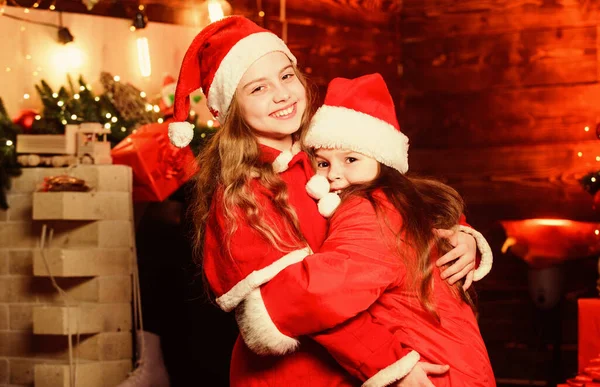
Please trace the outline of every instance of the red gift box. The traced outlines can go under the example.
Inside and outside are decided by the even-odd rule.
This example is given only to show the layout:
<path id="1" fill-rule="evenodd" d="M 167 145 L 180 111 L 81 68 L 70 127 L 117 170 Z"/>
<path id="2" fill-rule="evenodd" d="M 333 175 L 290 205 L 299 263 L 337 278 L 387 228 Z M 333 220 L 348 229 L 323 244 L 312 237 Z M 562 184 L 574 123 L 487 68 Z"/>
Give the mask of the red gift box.
<path id="1" fill-rule="evenodd" d="M 168 137 L 168 123 L 161 124 L 149 124 L 139 128 L 112 149 L 111 154 L 114 164 L 122 164 L 130 166 L 133 171 L 133 199 L 138 202 L 151 201 L 162 201 L 167 198 L 193 176 L 197 170 L 197 166 L 194 155 L 189 147 L 180 149 L 171 144 Z"/>
<path id="2" fill-rule="evenodd" d="M 583 372 L 585 368 L 590 366 L 591 360 L 600 357 L 600 298 L 592 298 L 588 299 L 578 299 L 578 369 L 579 373 Z"/>

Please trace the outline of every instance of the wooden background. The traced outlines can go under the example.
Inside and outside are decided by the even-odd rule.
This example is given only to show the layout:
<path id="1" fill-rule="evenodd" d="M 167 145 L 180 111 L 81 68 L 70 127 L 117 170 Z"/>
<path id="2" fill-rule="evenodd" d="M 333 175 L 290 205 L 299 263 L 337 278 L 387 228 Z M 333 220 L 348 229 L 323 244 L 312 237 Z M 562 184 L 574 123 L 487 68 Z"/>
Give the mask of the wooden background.
<path id="1" fill-rule="evenodd" d="M 563 325 L 561 370 L 551 365 L 551 341 L 541 330 L 544 320 L 553 317 L 535 310 L 528 295 L 528 268 L 518 257 L 499 253 L 505 236 L 497 220 L 549 217 L 596 221 L 600 217 L 592 208 L 592 197 L 581 188 L 577 181 L 585 173 L 600 168 L 600 142 L 596 137 L 596 125 L 600 120 L 599 46 L 600 0 L 287 0 L 288 43 L 304 70 L 323 92 L 328 81 L 336 76 L 353 77 L 377 71 L 384 76 L 395 99 L 401 127 L 411 140 L 409 159 L 412 171 L 441 178 L 459 190 L 467 200 L 469 221 L 488 238 L 495 252 L 495 265 L 492 274 L 479 284 L 481 327 L 498 378 L 507 384 L 533 380 L 545 382 L 552 371 L 565 378 L 575 372 L 576 352 L 576 298 L 591 294 L 597 275 L 595 258 L 584 259 L 562 268 L 567 278 L 565 303 L 558 313 Z M 245 15 L 277 32 L 281 31 L 279 2 L 271 0 L 231 0 L 235 13 Z M 144 2 L 150 21 L 185 23 L 185 13 L 197 3 L 183 0 L 151 0 Z M 91 13 L 127 18 L 132 17 L 139 2 L 101 0 Z M 75 12 L 87 12 L 79 1 L 57 0 L 57 8 Z"/>

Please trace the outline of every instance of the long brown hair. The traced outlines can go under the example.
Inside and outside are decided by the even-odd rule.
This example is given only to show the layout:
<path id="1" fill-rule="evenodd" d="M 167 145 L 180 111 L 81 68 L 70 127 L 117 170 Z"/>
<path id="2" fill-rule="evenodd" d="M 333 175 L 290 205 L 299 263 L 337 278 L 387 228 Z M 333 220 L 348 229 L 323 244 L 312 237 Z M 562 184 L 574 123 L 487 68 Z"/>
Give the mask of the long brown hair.
<path id="1" fill-rule="evenodd" d="M 396 236 L 396 248 L 400 258 L 412 253 L 417 259 L 405 259 L 408 276 L 413 282 L 409 284 L 412 289 L 416 289 L 421 305 L 439 321 L 439 317 L 432 299 L 434 262 L 431 255 L 434 249 L 438 251 L 440 256 L 453 248 L 446 239 L 437 237 L 433 232 L 433 228 L 446 229 L 451 229 L 455 227 L 464 211 L 464 202 L 461 196 L 452 188 L 438 181 L 423 178 L 409 177 L 390 167 L 380 164 L 380 172 L 377 178 L 370 183 L 354 186 L 344 192 L 343 199 L 356 194 L 369 200 L 379 215 L 383 214 L 382 204 L 374 194 L 377 190 L 381 189 L 389 201 L 402 217 L 402 228 L 398 230 L 392 230 Z M 472 295 L 463 289 L 464 280 L 456 282 L 451 288 L 454 294 L 468 304 L 475 312 L 475 303 Z M 382 215 L 380 219 L 387 227 L 391 227 Z"/>
<path id="2" fill-rule="evenodd" d="M 195 184 L 195 198 L 189 213 L 195 226 L 194 243 L 194 256 L 197 264 L 201 266 L 206 223 L 208 219 L 213 199 L 217 190 L 222 190 L 222 195 L 224 214 L 229 226 L 224 246 L 229 250 L 231 237 L 237 228 L 237 215 L 241 213 L 247 223 L 276 248 L 283 251 L 289 251 L 297 248 L 303 240 L 297 216 L 294 210 L 288 203 L 288 194 L 286 185 L 274 171 L 271 165 L 260 161 L 260 147 L 252 129 L 244 120 L 235 94 L 225 121 L 197 158 L 199 169 Z M 286 230 L 275 230 L 262 214 L 262 209 L 248 186 L 251 179 L 255 179 L 271 193 L 270 198 L 275 208 L 286 221 Z M 306 91 L 306 109 L 302 117 L 300 128 L 293 136 L 295 141 L 299 140 L 307 128 L 314 111 L 314 96 L 313 87 L 299 70 L 294 68 L 295 72 Z M 290 244 L 289 240 L 296 241 Z"/>

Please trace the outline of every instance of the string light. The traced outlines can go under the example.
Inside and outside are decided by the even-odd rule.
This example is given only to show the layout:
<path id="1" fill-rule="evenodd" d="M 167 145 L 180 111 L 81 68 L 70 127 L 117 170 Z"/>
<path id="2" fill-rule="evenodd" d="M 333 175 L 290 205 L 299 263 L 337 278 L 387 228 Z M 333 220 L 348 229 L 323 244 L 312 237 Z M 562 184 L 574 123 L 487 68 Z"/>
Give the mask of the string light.
<path id="1" fill-rule="evenodd" d="M 126 128 L 125 127 L 121 127 L 121 132 L 126 132 Z"/>
<path id="2" fill-rule="evenodd" d="M 73 98 L 77 100 L 80 99 L 80 95 L 79 94 L 75 94 L 74 93 Z"/>
<path id="3" fill-rule="evenodd" d="M 28 14 L 30 12 L 29 8 L 25 8 L 24 11 L 25 14 Z"/>
<path id="4" fill-rule="evenodd" d="M 109 119 L 113 116 L 109 113 L 106 113 L 105 117 L 108 119 Z"/>
<path id="5" fill-rule="evenodd" d="M 120 80 L 120 76 L 116 75 L 115 75 L 113 79 L 114 79 L 115 82 L 119 82 Z"/>
<path id="6" fill-rule="evenodd" d="M 96 96 L 98 97 L 95 97 L 94 99 L 96 102 L 100 101 L 100 97 Z"/>
<path id="7" fill-rule="evenodd" d="M 591 179 L 590 179 L 592 183 L 596 182 L 596 178 L 595 177 L 591 177 Z"/>
<path id="8" fill-rule="evenodd" d="M 578 152 L 577 156 L 578 154 L 578 157 L 582 157 L 583 155 L 583 153 L 582 152 Z"/>
<path id="9" fill-rule="evenodd" d="M 140 97 L 143 98 L 147 97 L 146 96 L 146 93 L 143 91 L 140 92 Z"/>
<path id="10" fill-rule="evenodd" d="M 72 116 L 71 114 L 71 119 L 74 120 L 78 119 L 77 118 L 77 115 L 73 114 Z"/>
<path id="11" fill-rule="evenodd" d="M 51 11 L 54 11 L 56 8 L 54 4 L 52 4 L 49 6 L 49 10 Z"/>
<path id="12" fill-rule="evenodd" d="M 111 128 L 111 124 L 109 123 L 105 123 L 104 127 L 105 129 L 109 129 Z"/>
<path id="13" fill-rule="evenodd" d="M 6 144 L 7 146 L 11 146 L 13 145 L 13 141 L 11 140 L 6 140 Z"/>
<path id="14" fill-rule="evenodd" d="M 111 122 L 116 123 L 118 121 L 117 117 L 112 117 L 111 120 Z"/>
<path id="15" fill-rule="evenodd" d="M 64 103 L 61 99 L 61 101 L 58 101 L 57 105 L 60 107 L 61 107 L 65 104 Z"/>
<path id="16" fill-rule="evenodd" d="M 160 124 L 162 124 L 164 122 L 163 118 L 158 118 L 157 122 Z"/>
<path id="17" fill-rule="evenodd" d="M 212 120 L 208 120 L 207 122 L 207 126 L 210 128 L 212 128 L 214 124 L 214 121 Z"/>
<path id="18" fill-rule="evenodd" d="M 34 119 L 39 121 L 41 118 L 41 116 L 40 115 L 36 115 L 35 117 L 36 118 Z"/>
<path id="19" fill-rule="evenodd" d="M 58 94 L 57 93 L 53 93 L 52 96 L 53 98 L 57 98 L 58 96 Z"/>
<path id="20" fill-rule="evenodd" d="M 261 18 L 265 16 L 265 12 L 263 11 L 259 11 L 258 15 L 260 16 L 258 17 L 262 17 Z"/>
<path id="21" fill-rule="evenodd" d="M 25 93 L 23 97 L 25 100 L 26 100 L 30 99 L 30 95 L 27 93 Z"/>
<path id="22" fill-rule="evenodd" d="M 11 70 L 11 68 L 10 67 L 6 67 L 5 71 L 6 69 L 6 72 L 10 72 Z"/>
<path id="23" fill-rule="evenodd" d="M 585 132 L 588 132 L 590 130 L 589 126 L 586 126 L 584 129 Z"/>
<path id="24" fill-rule="evenodd" d="M 80 86 L 80 91 L 83 91 L 87 88 L 85 86 Z"/>
<path id="25" fill-rule="evenodd" d="M 68 124 L 67 120 L 64 119 L 60 122 L 64 125 L 67 125 Z"/>
<path id="26" fill-rule="evenodd" d="M 154 111 L 154 112 L 158 113 L 160 111 L 160 107 L 158 105 L 154 105 L 153 109 Z"/>
<path id="27" fill-rule="evenodd" d="M 37 1 L 33 4 L 33 8 L 38 8 L 39 7 L 39 3 Z"/>
<path id="28" fill-rule="evenodd" d="M 600 235 L 600 230 L 597 229 L 594 231 L 595 235 Z"/>

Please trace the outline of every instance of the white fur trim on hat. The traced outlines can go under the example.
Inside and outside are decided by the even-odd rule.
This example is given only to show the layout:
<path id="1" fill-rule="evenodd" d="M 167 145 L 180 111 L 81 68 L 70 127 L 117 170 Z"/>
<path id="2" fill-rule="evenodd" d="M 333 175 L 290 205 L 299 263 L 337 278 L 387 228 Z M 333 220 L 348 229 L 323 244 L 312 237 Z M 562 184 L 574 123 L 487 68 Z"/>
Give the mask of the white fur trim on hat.
<path id="1" fill-rule="evenodd" d="M 300 262 L 307 256 L 313 253 L 309 247 L 293 251 L 287 254 L 278 260 L 267 266 L 259 270 L 254 271 L 235 285 L 227 292 L 215 300 L 221 309 L 227 312 L 232 310 L 253 291 L 269 281 L 287 267 L 295 263 Z"/>
<path id="2" fill-rule="evenodd" d="M 325 176 L 319 175 L 313 175 L 306 185 L 306 190 L 309 195 L 313 198 L 318 200 L 322 198 L 329 193 L 330 189 L 330 184 L 328 180 Z"/>
<path id="3" fill-rule="evenodd" d="M 473 280 L 478 281 L 487 275 L 491 270 L 493 263 L 493 254 L 490 245 L 482 234 L 474 229 L 463 225 L 459 225 L 459 230 L 463 232 L 473 236 L 477 244 L 477 247 L 481 255 L 481 260 L 479 266 L 475 271 Z"/>
<path id="4" fill-rule="evenodd" d="M 168 135 L 170 140 L 173 145 L 177 147 L 182 148 L 186 147 L 191 141 L 193 137 L 194 133 L 193 128 L 195 127 L 190 123 L 186 121 L 184 122 L 175 122 L 169 123 L 168 130 Z"/>
<path id="5" fill-rule="evenodd" d="M 405 174 L 408 170 L 408 138 L 393 126 L 386 122 L 372 116 L 355 110 L 337 106 L 324 105 L 318 110 L 313 118 L 304 143 L 308 147 L 317 148 L 348 149 L 369 156 L 386 165 L 396 169 Z"/>
<path id="6" fill-rule="evenodd" d="M 296 59 L 284 42 L 276 35 L 270 32 L 259 32 L 250 35 L 238 41 L 229 51 L 221 62 L 216 72 L 208 92 L 207 100 L 209 107 L 218 113 L 218 119 L 220 123 L 223 123 L 234 94 L 242 77 L 251 65 L 257 60 L 268 53 L 276 51 L 282 51 L 294 64 L 298 63 Z"/>
<path id="7" fill-rule="evenodd" d="M 420 359 L 420 354 L 413 350 L 403 357 L 394 363 L 383 369 L 366 381 L 361 387 L 382 387 L 391 385 L 391 384 L 400 380 L 406 376 L 414 367 Z"/>
<path id="8" fill-rule="evenodd" d="M 327 218 L 333 215 L 333 214 L 341 202 L 341 200 L 338 194 L 332 192 L 327 194 L 318 201 L 318 210 L 321 215 Z"/>
<path id="9" fill-rule="evenodd" d="M 299 344 L 299 341 L 280 332 L 272 320 L 265 305 L 261 294 L 260 289 L 254 289 L 248 296 L 236 309 L 236 319 L 241 336 L 248 347 L 254 352 L 261 355 L 283 355 L 295 351 Z"/>

